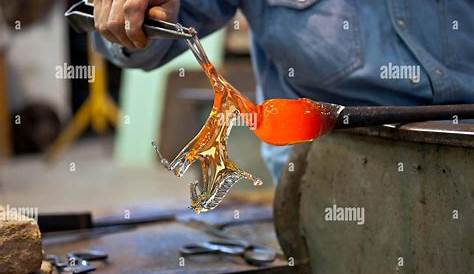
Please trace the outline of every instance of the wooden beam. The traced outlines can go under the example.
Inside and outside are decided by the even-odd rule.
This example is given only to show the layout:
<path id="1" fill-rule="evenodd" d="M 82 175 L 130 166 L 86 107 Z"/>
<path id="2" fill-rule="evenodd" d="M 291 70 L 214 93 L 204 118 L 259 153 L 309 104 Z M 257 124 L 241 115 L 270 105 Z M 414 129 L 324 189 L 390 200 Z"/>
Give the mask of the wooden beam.
<path id="1" fill-rule="evenodd" d="M 0 49 L 0 158 L 8 158 L 11 154 L 12 148 L 11 143 L 10 114 L 8 106 L 7 76 L 6 59 L 6 54 L 4 50 Z"/>

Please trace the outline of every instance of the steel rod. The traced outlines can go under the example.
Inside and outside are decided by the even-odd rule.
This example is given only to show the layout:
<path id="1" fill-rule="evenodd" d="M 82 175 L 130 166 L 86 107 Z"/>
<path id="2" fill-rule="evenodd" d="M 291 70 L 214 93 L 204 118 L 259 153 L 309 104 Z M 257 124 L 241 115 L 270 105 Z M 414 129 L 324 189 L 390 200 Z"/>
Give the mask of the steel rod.
<path id="1" fill-rule="evenodd" d="M 335 129 L 362 127 L 373 126 L 388 124 L 419 122 L 441 120 L 451 120 L 474 119 L 474 104 L 460 104 L 458 105 L 441 105 L 419 106 L 378 106 L 370 107 L 366 106 L 358 107 L 345 107 L 339 115 L 336 122 Z"/>

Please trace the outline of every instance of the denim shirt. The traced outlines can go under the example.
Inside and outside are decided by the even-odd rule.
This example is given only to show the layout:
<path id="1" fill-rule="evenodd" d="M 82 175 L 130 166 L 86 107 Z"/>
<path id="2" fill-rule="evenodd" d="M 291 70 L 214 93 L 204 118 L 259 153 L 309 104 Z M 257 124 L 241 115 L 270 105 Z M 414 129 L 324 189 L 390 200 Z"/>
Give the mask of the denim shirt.
<path id="1" fill-rule="evenodd" d="M 252 60 L 257 80 L 257 97 L 260 101 L 270 98 L 293 98 L 304 97 L 319 101 L 330 102 L 345 105 L 413 105 L 463 103 L 474 103 L 474 1 L 468 0 L 284 0 L 182 0 L 178 21 L 183 25 L 195 27 L 202 37 L 224 26 L 234 15 L 237 9 L 241 9 L 249 22 L 252 33 Z M 183 40 L 154 40 L 146 49 L 124 53 L 121 48 L 96 35 L 95 43 L 97 48 L 113 62 L 121 66 L 150 70 L 160 66 L 187 49 Z M 288 155 L 288 147 L 275 147 L 263 144 L 263 155 L 275 178 L 279 177 Z M 393 69 L 409 68 L 420 71 L 417 77 L 400 77 Z"/>

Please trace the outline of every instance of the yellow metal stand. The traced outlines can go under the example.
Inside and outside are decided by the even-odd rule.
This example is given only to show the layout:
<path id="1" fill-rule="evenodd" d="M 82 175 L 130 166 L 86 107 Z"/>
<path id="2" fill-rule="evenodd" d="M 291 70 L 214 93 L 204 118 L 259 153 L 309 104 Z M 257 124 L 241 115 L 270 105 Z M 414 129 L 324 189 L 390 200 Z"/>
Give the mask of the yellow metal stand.
<path id="1" fill-rule="evenodd" d="M 84 102 L 74 116 L 72 121 L 53 144 L 49 150 L 47 156 L 48 160 L 54 160 L 58 158 L 59 154 L 77 138 L 87 127 L 90 124 L 93 130 L 100 134 L 105 134 L 107 127 L 107 122 L 114 126 L 118 125 L 117 124 L 120 113 L 117 107 L 107 92 L 107 75 L 105 63 L 102 57 L 89 46 L 89 64 L 95 67 L 95 80 L 90 85 L 90 95 Z"/>

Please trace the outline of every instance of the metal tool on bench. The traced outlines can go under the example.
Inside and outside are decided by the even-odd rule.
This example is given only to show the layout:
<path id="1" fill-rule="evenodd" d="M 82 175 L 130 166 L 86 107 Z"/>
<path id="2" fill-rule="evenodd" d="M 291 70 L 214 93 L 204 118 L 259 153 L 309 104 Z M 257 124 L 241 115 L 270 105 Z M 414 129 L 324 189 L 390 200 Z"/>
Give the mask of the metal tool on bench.
<path id="1" fill-rule="evenodd" d="M 180 250 L 180 253 L 185 256 L 190 255 L 213 254 L 217 254 L 238 255 L 243 257 L 247 263 L 258 266 L 273 262 L 276 258 L 276 253 L 272 250 L 268 248 L 260 246 L 251 245 L 249 244 L 245 245 L 234 241 L 217 240 L 213 241 L 204 242 L 193 244 L 183 246 Z"/>
<path id="2" fill-rule="evenodd" d="M 252 244 L 242 239 L 227 235 L 224 231 L 204 222 L 195 220 L 190 220 L 185 223 L 192 227 L 203 231 L 212 236 L 220 238 L 220 240 L 216 240 L 186 245 L 180 249 L 180 253 L 185 256 L 207 254 L 217 254 L 238 255 L 243 257 L 248 264 L 254 265 L 258 266 L 273 262 L 276 258 L 276 253 L 273 249 Z"/>
<path id="3" fill-rule="evenodd" d="M 88 250 L 86 251 L 77 251 L 68 253 L 67 257 L 70 259 L 73 258 L 80 260 L 93 261 L 104 261 L 108 259 L 108 254 L 104 252 L 96 250 Z"/>
<path id="4" fill-rule="evenodd" d="M 191 28 L 187 28 L 177 24 L 161 20 L 156 20 L 146 17 L 142 27 L 145 34 L 151 39 L 161 38 L 170 39 L 178 39 L 182 38 L 189 39 L 195 35 L 195 31 Z M 90 32 L 95 31 L 94 17 L 93 13 L 94 9 L 93 4 L 83 0 L 70 7 L 64 14 L 74 29 L 79 32 Z"/>
<path id="5" fill-rule="evenodd" d="M 67 262 L 61 260 L 60 256 L 54 255 L 47 255 L 46 260 L 52 263 L 59 273 L 72 273 L 76 274 L 83 273 L 88 273 L 96 270 L 96 267 L 90 264 L 91 261 L 104 261 L 108 259 L 108 254 L 100 251 L 94 250 L 87 250 L 89 251 L 73 252 L 68 253 L 67 258 Z"/>
<path id="6" fill-rule="evenodd" d="M 69 232 L 77 232 L 81 231 L 88 232 L 102 231 L 107 232 L 121 231 L 122 229 L 133 228 L 139 225 L 151 223 L 173 221 L 177 212 L 160 210 L 156 211 L 144 212 L 137 211 L 133 218 L 125 219 L 121 216 L 111 216 L 94 219 L 91 212 L 85 212 L 54 214 L 40 214 L 38 217 L 38 223 L 42 233 Z"/>

